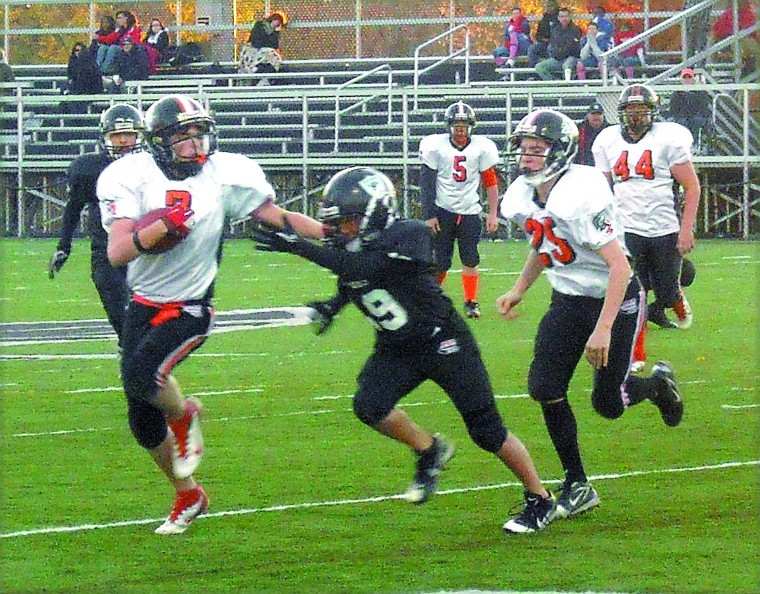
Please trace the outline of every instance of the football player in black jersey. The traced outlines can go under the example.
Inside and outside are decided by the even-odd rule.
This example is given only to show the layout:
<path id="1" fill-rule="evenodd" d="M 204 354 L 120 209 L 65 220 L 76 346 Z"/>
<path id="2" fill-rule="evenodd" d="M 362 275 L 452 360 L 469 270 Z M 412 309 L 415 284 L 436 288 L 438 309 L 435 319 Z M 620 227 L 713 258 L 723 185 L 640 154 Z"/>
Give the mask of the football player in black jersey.
<path id="1" fill-rule="evenodd" d="M 96 189 L 97 180 L 103 170 L 113 161 L 128 153 L 141 151 L 144 147 L 143 135 L 144 131 L 143 116 L 136 108 L 125 104 L 116 104 L 104 111 L 100 119 L 100 152 L 82 155 L 76 158 L 70 165 L 67 172 L 67 190 L 68 200 L 64 211 L 61 236 L 49 265 L 49 278 L 53 279 L 67 261 L 72 249 L 72 236 L 78 224 L 82 211 L 87 208 L 89 233 L 91 241 L 91 277 L 94 283 L 110 323 L 117 335 L 121 338 L 122 326 L 129 295 L 126 283 L 126 267 L 113 267 L 109 262 L 107 254 L 108 237 L 102 225 Z"/>
<path id="2" fill-rule="evenodd" d="M 330 300 L 311 304 L 322 333 L 344 305 L 352 301 L 376 328 L 376 343 L 359 376 L 353 406 L 358 419 L 384 435 L 406 444 L 417 453 L 416 475 L 405 497 L 412 503 L 423 504 L 436 491 L 439 473 L 454 452 L 453 446 L 439 434 L 434 435 L 416 425 L 396 404 L 428 378 L 440 386 L 453 401 L 476 445 L 500 458 L 524 484 L 526 507 L 504 524 L 504 531 L 521 533 L 538 531 L 550 523 L 555 505 L 553 496 L 544 488 L 527 449 L 513 433 L 508 432 L 496 407 L 491 384 L 473 335 L 467 324 L 437 283 L 432 255 L 432 237 L 424 222 L 416 220 L 400 220 L 392 181 L 382 173 L 369 167 L 353 167 L 336 174 L 327 185 L 318 218 L 333 229 L 332 238 L 321 246 L 301 238 L 288 227 L 281 231 L 257 231 L 254 235 L 259 249 L 294 253 L 333 271 L 338 277 L 338 294 Z"/>

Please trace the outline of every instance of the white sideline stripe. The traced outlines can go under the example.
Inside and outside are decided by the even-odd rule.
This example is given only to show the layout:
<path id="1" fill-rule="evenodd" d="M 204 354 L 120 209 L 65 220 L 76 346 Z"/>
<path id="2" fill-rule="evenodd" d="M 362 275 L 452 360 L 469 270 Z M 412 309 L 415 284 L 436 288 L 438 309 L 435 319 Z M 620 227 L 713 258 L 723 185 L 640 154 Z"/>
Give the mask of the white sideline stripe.
<path id="1" fill-rule="evenodd" d="M 235 394 L 246 393 L 253 393 L 264 392 L 263 388 L 253 388 L 249 389 L 235 389 L 216 391 L 197 392 L 188 394 L 186 396 L 209 396 Z M 98 393 L 121 391 L 123 391 L 122 386 L 109 386 L 111 387 L 95 388 L 88 388 L 64 391 L 65 394 Z"/>
<path id="2" fill-rule="evenodd" d="M 760 404 L 738 405 L 734 405 L 724 404 L 720 407 L 726 409 L 739 410 L 748 409 L 760 407 Z"/>
<path id="3" fill-rule="evenodd" d="M 204 514 L 198 519 L 245 515 L 257 513 L 272 512 L 373 503 L 395 500 L 405 500 L 404 494 L 360 498 L 299 503 L 278 505 L 261 508 L 249 508 Z M 88 524 L 68 526 L 58 526 L 5 533 L 0 533 L 0 538 L 10 538 L 45 534 L 78 532 L 88 530 L 101 529 L 159 523 L 163 522 L 165 517 L 148 519 L 130 520 L 98 524 Z M 693 467 L 668 468 L 662 469 L 598 475 L 589 477 L 589 481 L 600 480 L 611 480 L 651 475 L 715 470 L 760 465 L 760 459 L 743 462 L 731 462 Z M 438 495 L 448 495 L 523 486 L 519 481 L 444 490 L 438 491 Z M 561 483 L 561 479 L 544 481 L 548 483 Z"/>
<path id="4" fill-rule="evenodd" d="M 0 355 L 0 361 L 13 360 L 47 361 L 52 360 L 83 360 L 118 359 L 118 353 L 99 354 L 38 354 L 34 355 L 30 354 L 14 355 Z M 263 352 L 255 353 L 193 353 L 191 357 L 196 358 L 208 357 L 213 358 L 230 358 L 235 357 L 239 358 L 252 357 L 264 357 L 271 356 L 271 353 Z"/>

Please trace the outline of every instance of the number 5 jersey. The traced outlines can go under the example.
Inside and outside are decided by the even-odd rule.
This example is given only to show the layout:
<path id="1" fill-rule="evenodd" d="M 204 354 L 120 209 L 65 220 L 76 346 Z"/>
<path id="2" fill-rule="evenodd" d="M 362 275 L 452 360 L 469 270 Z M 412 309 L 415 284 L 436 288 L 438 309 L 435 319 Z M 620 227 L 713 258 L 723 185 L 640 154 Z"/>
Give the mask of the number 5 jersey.
<path id="1" fill-rule="evenodd" d="M 540 203 L 535 189 L 521 175 L 508 187 L 501 201 L 500 212 L 503 217 L 515 220 L 525 232 L 526 236 L 546 267 L 545 271 L 553 289 L 563 294 L 599 298 L 604 298 L 609 279 L 609 267 L 596 251 L 616 238 L 625 249 L 623 232 L 614 203 L 614 199 L 605 176 L 598 170 L 584 165 L 572 165 L 560 176 L 551 190 L 545 205 Z"/>
<path id="2" fill-rule="evenodd" d="M 657 237 L 679 232 L 680 226 L 676 210 L 671 167 L 691 160 L 692 135 L 684 126 L 670 122 L 655 122 L 650 129 L 639 141 L 634 143 L 624 138 L 620 125 L 615 125 L 602 130 L 592 146 L 596 167 L 603 172 L 611 174 L 614 194 L 625 230 L 646 237 Z"/>

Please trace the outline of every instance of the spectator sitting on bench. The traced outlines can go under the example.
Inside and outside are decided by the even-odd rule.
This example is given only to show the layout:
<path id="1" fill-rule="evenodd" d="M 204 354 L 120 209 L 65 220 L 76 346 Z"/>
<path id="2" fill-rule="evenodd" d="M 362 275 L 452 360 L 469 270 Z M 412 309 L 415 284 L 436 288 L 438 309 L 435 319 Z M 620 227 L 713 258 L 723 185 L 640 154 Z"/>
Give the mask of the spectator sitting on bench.
<path id="1" fill-rule="evenodd" d="M 116 56 L 115 71 L 113 77 L 113 81 L 108 83 L 107 92 L 114 94 L 123 92 L 123 86 L 124 82 L 132 80 L 147 80 L 149 77 L 149 62 L 147 52 L 143 47 L 134 43 L 131 37 L 125 37 L 122 43 L 122 52 Z"/>
<path id="2" fill-rule="evenodd" d="M 577 76 L 579 80 L 586 80 L 586 68 L 595 68 L 599 66 L 599 59 L 602 53 L 612 49 L 612 39 L 599 31 L 596 22 L 588 22 L 586 33 L 581 42 L 580 58 L 577 64 Z"/>
<path id="3" fill-rule="evenodd" d="M 646 66 L 643 44 L 638 43 L 624 50 L 611 58 L 608 65 L 612 66 L 616 74 L 623 80 L 621 68 L 625 70 L 626 78 L 631 80 L 634 76 L 634 68 Z M 618 46 L 637 35 L 632 26 L 629 22 L 624 21 L 620 26 L 620 30 L 614 35 L 614 45 Z"/>
<path id="4" fill-rule="evenodd" d="M 151 74 L 156 73 L 156 66 L 168 60 L 167 52 L 169 45 L 169 36 L 161 20 L 155 17 L 151 20 L 150 29 L 143 38 L 142 42 L 148 54 Z"/>
<path id="5" fill-rule="evenodd" d="M 548 49 L 550 36 L 552 31 L 558 24 L 558 15 L 559 7 L 555 0 L 548 0 L 546 4 L 545 11 L 541 19 L 538 24 L 533 42 L 528 49 L 528 67 L 534 68 L 540 59 L 549 57 Z"/>
<path id="6" fill-rule="evenodd" d="M 63 95 L 90 95 L 103 93 L 103 81 L 94 56 L 82 42 L 77 42 L 73 45 L 67 66 L 67 83 Z M 88 102 L 82 101 L 63 103 L 62 109 L 71 113 L 83 113 L 87 111 Z"/>
<path id="7" fill-rule="evenodd" d="M 699 150 L 699 140 L 703 131 L 709 126 L 711 119 L 711 106 L 712 102 L 710 94 L 706 91 L 689 89 L 690 90 L 674 91 L 670 99 L 669 110 L 670 117 L 673 121 L 682 125 L 689 129 Z M 681 70 L 680 79 L 686 88 L 694 84 L 695 80 L 694 71 L 690 68 Z"/>
<path id="8" fill-rule="evenodd" d="M 527 55 L 531 42 L 529 35 L 530 33 L 530 23 L 523 14 L 520 7 L 514 7 L 511 12 L 511 16 L 505 28 L 503 45 L 495 49 L 493 53 L 496 67 L 506 66 L 510 68 L 515 67 L 515 60 L 518 55 Z"/>
<path id="9" fill-rule="evenodd" d="M 570 11 L 565 8 L 560 8 L 558 15 L 559 24 L 553 28 L 549 42 L 549 52 L 551 57 L 536 64 L 535 71 L 542 80 L 550 80 L 557 77 L 561 78 L 563 71 L 565 80 L 570 80 L 580 56 L 580 41 L 583 35 L 580 29 L 570 18 Z"/>

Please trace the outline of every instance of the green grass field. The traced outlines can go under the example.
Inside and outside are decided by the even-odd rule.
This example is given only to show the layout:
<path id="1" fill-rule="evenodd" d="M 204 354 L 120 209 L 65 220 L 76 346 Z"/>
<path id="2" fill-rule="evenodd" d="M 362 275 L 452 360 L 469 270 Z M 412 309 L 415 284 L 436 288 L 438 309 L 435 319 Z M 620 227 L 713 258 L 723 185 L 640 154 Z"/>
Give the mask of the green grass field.
<path id="1" fill-rule="evenodd" d="M 283 327 L 216 334 L 175 372 L 186 395 L 198 394 L 207 409 L 203 428 L 208 450 L 197 476 L 211 497 L 211 510 L 180 537 L 160 537 L 152 532 L 170 510 L 174 493 L 129 433 L 113 340 L 0 347 L 0 385 L 2 389 L 2 505 L 0 590 L 4 592 L 146 593 L 169 592 L 405 593 L 471 590 L 605 592 L 758 592 L 758 321 L 758 243 L 701 241 L 693 257 L 699 272 L 689 295 L 696 318 L 691 330 L 650 330 L 650 364 L 663 357 L 675 364 L 686 402 L 684 422 L 676 429 L 665 428 L 655 408 L 646 402 L 612 422 L 595 415 L 590 404 L 590 368 L 581 362 L 569 396 L 577 416 L 585 465 L 602 499 L 602 506 L 582 517 L 555 522 L 544 532 L 526 537 L 505 535 L 500 527 L 522 495 L 509 471 L 470 442 L 453 406 L 435 386 L 427 384 L 401 402 L 421 425 L 448 435 L 459 448 L 441 479 L 441 494 L 417 508 L 399 499 L 413 474 L 413 458 L 403 447 L 375 433 L 353 418 L 350 401 L 356 375 L 371 347 L 372 329 L 353 308 L 346 311 L 327 334 L 317 338 L 309 327 Z M 506 424 L 526 442 L 544 478 L 553 486 L 562 474 L 536 404 L 524 396 L 535 327 L 548 302 L 548 283 L 541 278 L 521 306 L 522 316 L 508 323 L 497 316 L 493 303 L 511 285 L 527 254 L 525 243 L 482 244 L 481 319 L 471 323 L 481 345 Z M 104 318 L 89 276 L 89 245 L 81 240 L 55 282 L 47 279 L 45 266 L 55 247 L 52 240 L 2 240 L 2 322 Z M 335 282 L 327 272 L 292 256 L 255 252 L 247 241 L 230 241 L 221 267 L 216 304 L 217 310 L 298 305 L 330 294 Z M 458 274 L 450 274 L 445 287 L 459 305 L 462 295 Z"/>

